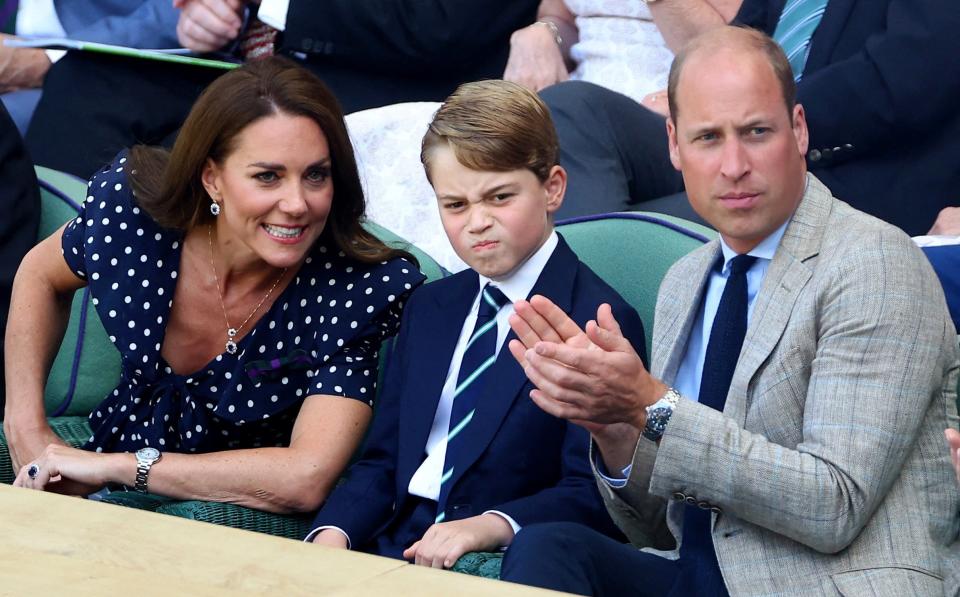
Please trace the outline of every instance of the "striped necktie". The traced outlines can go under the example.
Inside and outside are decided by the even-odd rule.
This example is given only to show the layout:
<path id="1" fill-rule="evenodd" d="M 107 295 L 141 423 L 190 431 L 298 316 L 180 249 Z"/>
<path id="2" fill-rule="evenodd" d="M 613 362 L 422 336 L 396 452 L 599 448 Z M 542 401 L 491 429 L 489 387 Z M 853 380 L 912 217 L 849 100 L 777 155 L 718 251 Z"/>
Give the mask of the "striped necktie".
<path id="1" fill-rule="evenodd" d="M 793 71 L 795 80 L 799 82 L 807 59 L 811 39 L 822 18 L 829 0 L 788 0 L 782 12 L 777 26 L 773 36 L 774 40 L 782 47 L 789 61 Z"/>
<path id="2" fill-rule="evenodd" d="M 453 397 L 440 490 L 436 522 L 442 522 L 445 518 L 446 503 L 458 454 L 463 448 L 464 432 L 474 415 L 478 400 L 487 378 L 484 374 L 496 361 L 497 337 L 497 328 L 496 315 L 503 306 L 509 302 L 506 296 L 497 288 L 488 283 L 482 291 L 479 303 L 477 321 L 463 356 Z"/>

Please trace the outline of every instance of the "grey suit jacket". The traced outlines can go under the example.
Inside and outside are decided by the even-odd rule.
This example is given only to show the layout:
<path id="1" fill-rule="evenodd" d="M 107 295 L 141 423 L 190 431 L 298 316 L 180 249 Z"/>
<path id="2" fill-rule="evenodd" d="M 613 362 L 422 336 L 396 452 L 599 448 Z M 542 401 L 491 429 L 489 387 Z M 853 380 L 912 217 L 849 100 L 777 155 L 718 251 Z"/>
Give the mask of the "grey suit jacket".
<path id="1" fill-rule="evenodd" d="M 960 497 L 949 462 L 942 429 L 956 423 L 957 345 L 940 286 L 926 259 L 903 232 L 839 201 L 811 174 L 807 190 L 769 267 L 758 296 L 723 413 L 685 399 L 680 402 L 659 445 L 640 438 L 627 485 L 617 491 L 597 478 L 611 515 L 636 546 L 675 550 L 681 534 L 684 501 L 714 511 L 712 539 L 731 596 L 942 595 L 953 542 L 960 525 Z M 720 253 L 716 240 L 682 259 L 668 272 L 659 291 L 653 338 L 652 373 L 669 384 L 675 379 L 712 265 Z"/>

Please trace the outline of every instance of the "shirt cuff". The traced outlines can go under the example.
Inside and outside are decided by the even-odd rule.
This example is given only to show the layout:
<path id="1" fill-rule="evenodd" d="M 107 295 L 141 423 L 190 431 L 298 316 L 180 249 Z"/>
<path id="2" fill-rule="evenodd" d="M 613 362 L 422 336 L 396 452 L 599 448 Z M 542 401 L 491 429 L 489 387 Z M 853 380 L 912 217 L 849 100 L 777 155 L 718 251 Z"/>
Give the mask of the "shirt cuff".
<path id="1" fill-rule="evenodd" d="M 48 49 L 44 50 L 48 58 L 52 64 L 58 61 L 66 54 L 67 50 L 60 50 Z"/>
<path id="2" fill-rule="evenodd" d="M 262 0 L 257 13 L 257 18 L 263 23 L 280 31 L 284 31 L 289 7 L 289 0 Z"/>
<path id="3" fill-rule="evenodd" d="M 333 529 L 343 534 L 346 539 L 347 543 L 347 550 L 352 549 L 352 544 L 349 535 L 342 529 L 338 527 L 330 525 L 318 527 L 308 533 L 303 542 L 311 543 L 316 536 L 320 532 L 327 529 Z"/>
<path id="4" fill-rule="evenodd" d="M 495 510 L 488 510 L 482 514 L 494 514 L 499 516 L 508 522 L 512 529 L 515 536 L 521 528 L 519 524 L 513 519 L 508 515 L 502 512 Z"/>
<path id="5" fill-rule="evenodd" d="M 621 471 L 621 477 L 615 477 L 609 476 L 606 468 L 601 458 L 596 457 L 595 461 L 595 465 L 597 472 L 603 481 L 611 487 L 617 489 L 622 488 L 626 485 L 632 469 L 632 463 L 624 467 Z"/>

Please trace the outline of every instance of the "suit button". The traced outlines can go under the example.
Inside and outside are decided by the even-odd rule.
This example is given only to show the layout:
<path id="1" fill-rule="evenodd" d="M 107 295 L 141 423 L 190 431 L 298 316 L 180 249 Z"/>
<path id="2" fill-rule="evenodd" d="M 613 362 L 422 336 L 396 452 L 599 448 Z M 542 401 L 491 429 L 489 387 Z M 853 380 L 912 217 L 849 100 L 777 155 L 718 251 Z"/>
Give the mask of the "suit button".
<path id="1" fill-rule="evenodd" d="M 672 498 L 677 501 L 681 501 L 685 499 L 686 495 L 680 492 L 676 492 L 672 494 Z"/>
<path id="2" fill-rule="evenodd" d="M 722 513 L 722 509 L 720 507 L 714 506 L 710 506 L 709 509 L 712 512 L 718 514 L 718 515 Z"/>
<path id="3" fill-rule="evenodd" d="M 686 503 L 690 505 L 695 505 L 697 504 L 697 500 L 692 496 L 687 496 L 685 499 Z"/>
<path id="4" fill-rule="evenodd" d="M 697 507 L 704 510 L 710 510 L 711 506 L 708 502 L 704 501 L 701 501 L 697 503 Z"/>
<path id="5" fill-rule="evenodd" d="M 312 52 L 314 45 L 314 40 L 311 38 L 303 38 L 301 41 L 301 49 L 307 52 Z"/>
<path id="6" fill-rule="evenodd" d="M 850 150 L 854 149 L 854 146 L 852 144 L 846 143 L 848 144 L 844 144 L 843 147 L 846 150 Z"/>
<path id="7" fill-rule="evenodd" d="M 821 158 L 821 152 L 817 149 L 812 149 L 808 154 L 810 161 L 814 162 L 818 162 Z"/>
<path id="8" fill-rule="evenodd" d="M 823 161 L 824 160 L 828 160 L 832 158 L 833 150 L 829 148 L 824 148 L 821 153 Z"/>

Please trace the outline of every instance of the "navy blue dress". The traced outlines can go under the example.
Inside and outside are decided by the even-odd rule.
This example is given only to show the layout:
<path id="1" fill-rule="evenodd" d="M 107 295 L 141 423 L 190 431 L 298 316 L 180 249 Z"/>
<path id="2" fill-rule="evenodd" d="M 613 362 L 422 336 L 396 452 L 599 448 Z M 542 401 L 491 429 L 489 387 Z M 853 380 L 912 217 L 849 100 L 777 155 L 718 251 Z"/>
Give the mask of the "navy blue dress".
<path id="1" fill-rule="evenodd" d="M 123 151 L 110 166 L 93 176 L 80 216 L 66 226 L 61 243 L 65 260 L 74 273 L 89 284 L 94 304 L 106 330 L 122 357 L 120 383 L 88 417 L 94 434 L 84 448 L 105 452 L 132 451 L 147 446 L 175 452 L 201 453 L 226 449 L 289 445 L 293 423 L 305 398 L 319 393 L 359 399 L 372 406 L 376 387 L 380 342 L 396 333 L 404 300 L 425 278 L 413 264 L 401 258 L 370 265 L 349 259 L 321 237 L 293 280 L 246 336 L 239 341 L 236 354 L 222 353 L 197 371 L 182 376 L 172 371 L 161 355 L 161 345 L 174 297 L 184 233 L 162 228 L 136 206 L 125 172 L 127 154 Z"/>

